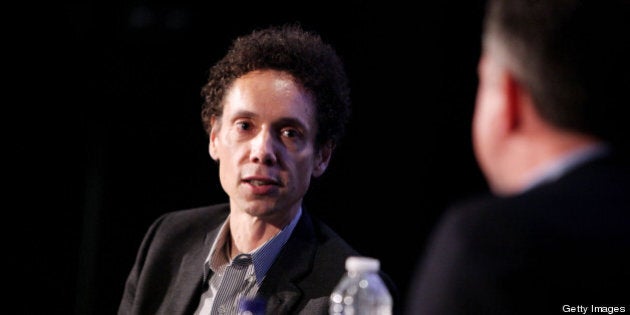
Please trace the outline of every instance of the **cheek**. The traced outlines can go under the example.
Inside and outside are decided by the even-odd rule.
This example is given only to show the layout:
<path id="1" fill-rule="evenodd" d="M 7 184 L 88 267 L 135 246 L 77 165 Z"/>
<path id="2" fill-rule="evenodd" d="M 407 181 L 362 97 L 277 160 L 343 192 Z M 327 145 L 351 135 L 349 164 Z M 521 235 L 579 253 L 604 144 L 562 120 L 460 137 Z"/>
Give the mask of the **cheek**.
<path id="1" fill-rule="evenodd" d="M 314 159 L 312 153 L 308 154 L 300 154 L 296 156 L 293 156 L 294 166 L 295 170 L 293 171 L 295 176 L 300 178 L 300 181 L 309 181 L 312 175 L 313 170 L 314 166 Z"/>
<path id="2" fill-rule="evenodd" d="M 488 157 L 492 156 L 494 137 L 498 135 L 497 116 L 496 100 L 483 90 L 479 90 L 479 91 L 476 101 L 472 124 L 472 138 L 474 151 L 478 161 L 483 169 L 488 163 Z"/>
<path id="3" fill-rule="evenodd" d="M 481 153 L 483 152 L 484 142 L 484 135 L 486 131 L 483 128 L 485 124 L 483 118 L 482 110 L 477 102 L 477 104 L 475 107 L 472 124 L 472 137 L 473 147 L 478 160 L 481 158 Z"/>
<path id="4" fill-rule="evenodd" d="M 476 97 L 474 110 L 472 120 L 472 135 L 473 139 L 472 139 L 476 149 L 483 134 L 483 130 L 485 115 L 483 106 L 485 97 L 483 89 L 480 86 L 477 91 L 477 95 Z"/>

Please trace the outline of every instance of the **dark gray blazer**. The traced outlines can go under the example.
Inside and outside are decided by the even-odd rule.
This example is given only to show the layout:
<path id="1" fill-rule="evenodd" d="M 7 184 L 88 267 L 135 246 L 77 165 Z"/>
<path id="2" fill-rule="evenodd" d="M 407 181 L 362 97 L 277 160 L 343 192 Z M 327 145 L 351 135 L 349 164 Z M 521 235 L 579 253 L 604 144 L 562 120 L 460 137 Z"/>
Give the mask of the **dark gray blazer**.
<path id="1" fill-rule="evenodd" d="M 519 195 L 506 198 L 490 198 L 453 207 L 438 225 L 426 254 L 419 262 L 417 274 L 408 293 L 406 310 L 408 315 L 483 314 L 561 314 L 570 311 L 570 307 L 587 306 L 592 314 L 591 306 L 624 307 L 626 312 L 630 311 L 630 171 L 627 162 L 610 156 L 591 161 L 574 169 L 555 181 L 543 184 Z"/>
<path id="2" fill-rule="evenodd" d="M 128 277 L 118 312 L 119 315 L 138 314 L 166 314 L 170 315 L 185 314 L 193 314 L 198 305 L 202 290 L 203 267 L 211 246 L 229 212 L 229 204 L 222 204 L 212 206 L 173 212 L 164 214 L 152 224 L 143 240 L 134 265 Z M 292 234 L 267 274 L 258 292 L 262 296 L 267 300 L 267 314 L 328 314 L 328 302 L 329 296 L 345 271 L 345 261 L 348 256 L 359 254 L 355 250 L 326 225 L 304 211 Z M 391 291 L 395 289 L 391 281 L 385 276 Z M 394 297 L 398 292 L 391 292 Z"/>

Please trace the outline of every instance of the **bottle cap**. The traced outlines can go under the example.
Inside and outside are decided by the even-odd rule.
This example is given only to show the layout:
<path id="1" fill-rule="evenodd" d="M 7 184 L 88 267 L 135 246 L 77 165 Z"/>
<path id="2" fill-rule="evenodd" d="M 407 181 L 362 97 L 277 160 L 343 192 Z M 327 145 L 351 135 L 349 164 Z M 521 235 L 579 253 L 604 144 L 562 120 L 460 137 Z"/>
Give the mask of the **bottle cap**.
<path id="1" fill-rule="evenodd" d="M 366 271 L 378 271 L 380 268 L 380 260 L 371 257 L 359 256 L 352 256 L 347 258 L 345 266 L 347 271 L 359 272 Z"/>

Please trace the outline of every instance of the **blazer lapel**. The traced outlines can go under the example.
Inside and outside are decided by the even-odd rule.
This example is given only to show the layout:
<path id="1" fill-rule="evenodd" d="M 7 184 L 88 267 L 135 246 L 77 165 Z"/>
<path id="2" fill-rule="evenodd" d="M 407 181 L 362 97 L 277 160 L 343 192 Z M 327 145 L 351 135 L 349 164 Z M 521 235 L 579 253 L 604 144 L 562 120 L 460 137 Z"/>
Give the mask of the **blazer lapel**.
<path id="1" fill-rule="evenodd" d="M 274 314 L 286 314 L 291 312 L 302 297 L 303 294 L 297 282 L 310 272 L 314 259 L 316 248 L 315 236 L 312 223 L 309 216 L 304 212 L 301 217 L 291 236 L 278 256 L 276 260 L 268 272 L 259 290 L 259 294 L 266 298 L 268 303 L 267 310 Z"/>
<path id="2" fill-rule="evenodd" d="M 205 261 L 214 240 L 218 234 L 220 226 L 205 234 L 202 244 L 194 245 L 190 248 L 198 248 L 198 250 L 190 251 L 183 257 L 179 269 L 180 271 L 173 287 L 167 299 L 175 302 L 168 307 L 168 314 L 192 314 L 198 306 L 202 292 L 204 273 L 209 271 L 204 270 L 205 266 Z"/>

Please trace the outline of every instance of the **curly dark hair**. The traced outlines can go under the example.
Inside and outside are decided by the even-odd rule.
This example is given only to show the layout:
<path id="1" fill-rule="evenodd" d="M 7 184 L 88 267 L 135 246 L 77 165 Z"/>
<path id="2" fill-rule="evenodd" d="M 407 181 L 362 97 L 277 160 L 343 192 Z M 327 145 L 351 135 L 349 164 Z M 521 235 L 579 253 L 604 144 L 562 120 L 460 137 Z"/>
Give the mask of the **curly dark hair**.
<path id="1" fill-rule="evenodd" d="M 307 31 L 297 24 L 287 24 L 254 31 L 248 35 L 237 38 L 223 58 L 210 68 L 208 81 L 203 87 L 201 93 L 204 100 L 201 115 L 205 130 L 209 135 L 211 128 L 211 117 L 222 115 L 224 98 L 227 91 L 236 79 L 254 70 L 270 69 L 287 72 L 313 96 L 316 105 L 318 130 L 316 138 L 317 148 L 330 140 L 335 146 L 343 135 L 351 113 L 348 79 L 341 59 L 334 49 L 316 33 Z"/>

